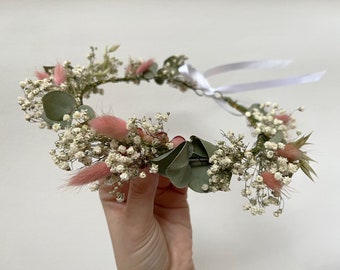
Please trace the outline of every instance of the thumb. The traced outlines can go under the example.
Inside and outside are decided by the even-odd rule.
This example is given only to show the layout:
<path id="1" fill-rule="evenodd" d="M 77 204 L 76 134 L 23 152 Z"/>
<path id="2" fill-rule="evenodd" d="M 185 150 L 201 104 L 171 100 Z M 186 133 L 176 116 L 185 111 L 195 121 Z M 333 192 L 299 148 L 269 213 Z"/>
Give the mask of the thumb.
<path id="1" fill-rule="evenodd" d="M 154 204 L 154 200 L 158 184 L 159 178 L 159 174 L 152 174 L 145 170 L 146 176 L 147 177 L 143 178 L 138 177 L 131 180 L 130 181 L 125 214 L 126 214 L 126 218 L 130 218 L 134 220 L 134 222 L 148 222 L 153 216 Z"/>

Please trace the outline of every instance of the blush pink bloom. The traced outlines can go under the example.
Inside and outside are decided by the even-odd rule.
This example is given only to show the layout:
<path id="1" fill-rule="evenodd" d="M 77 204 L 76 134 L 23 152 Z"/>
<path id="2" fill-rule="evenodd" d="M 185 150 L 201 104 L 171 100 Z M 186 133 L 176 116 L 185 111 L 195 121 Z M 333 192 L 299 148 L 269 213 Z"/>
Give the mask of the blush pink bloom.
<path id="1" fill-rule="evenodd" d="M 128 132 L 125 121 L 117 117 L 109 115 L 103 115 L 105 116 L 98 117 L 94 119 L 89 122 L 90 127 L 94 129 L 98 134 L 106 136 L 115 139 L 122 141 L 128 134 Z"/>
<path id="2" fill-rule="evenodd" d="M 265 173 L 264 171 L 261 175 L 263 179 L 263 181 L 266 185 L 266 186 L 272 190 L 276 193 L 279 194 L 283 186 L 283 183 L 278 180 L 273 176 L 275 175 L 267 171 Z"/>
<path id="3" fill-rule="evenodd" d="M 283 149 L 279 149 L 277 152 L 279 156 L 286 158 L 291 162 L 299 160 L 303 158 L 303 152 L 297 147 L 293 144 L 286 144 L 284 148 Z"/>
<path id="4" fill-rule="evenodd" d="M 79 173 L 71 178 L 68 184 L 70 186 L 80 186 L 88 184 L 97 180 L 99 180 L 110 175 L 110 168 L 104 163 L 106 162 L 97 162 L 88 167 L 85 168 L 79 171 Z"/>
<path id="5" fill-rule="evenodd" d="M 292 119 L 290 115 L 286 114 L 279 114 L 281 115 L 276 115 L 275 118 L 282 121 L 285 125 L 286 124 Z"/>
<path id="6" fill-rule="evenodd" d="M 57 64 L 54 69 L 54 80 L 55 84 L 59 85 L 65 82 L 66 80 L 66 74 L 67 76 L 65 68 L 60 64 Z"/>
<path id="7" fill-rule="evenodd" d="M 41 71 L 37 71 L 36 70 L 35 75 L 39 80 L 42 80 L 49 77 L 50 76 L 47 72 Z"/>
<path id="8" fill-rule="evenodd" d="M 140 65 L 136 70 L 136 74 L 139 75 L 143 74 L 144 73 L 151 67 L 154 62 L 154 60 L 152 59 L 150 59 L 146 61 L 140 64 Z"/>

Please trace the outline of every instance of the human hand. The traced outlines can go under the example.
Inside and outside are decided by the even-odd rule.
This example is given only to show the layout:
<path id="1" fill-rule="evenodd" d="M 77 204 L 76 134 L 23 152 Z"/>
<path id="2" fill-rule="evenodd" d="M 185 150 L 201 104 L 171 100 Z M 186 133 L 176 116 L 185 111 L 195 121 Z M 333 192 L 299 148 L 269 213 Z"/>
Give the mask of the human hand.
<path id="1" fill-rule="evenodd" d="M 119 270 L 131 269 L 146 270 L 161 270 L 165 269 L 188 270 L 194 269 L 192 257 L 192 230 L 190 220 L 189 209 L 187 199 L 187 188 L 183 189 L 176 188 L 168 179 L 156 174 L 151 174 L 145 171 L 147 176 L 144 179 L 136 178 L 130 181 L 129 185 L 125 187 L 127 199 L 125 203 L 117 203 L 115 199 L 108 193 L 108 186 L 103 185 L 100 189 L 100 196 L 108 225 L 117 266 Z"/>

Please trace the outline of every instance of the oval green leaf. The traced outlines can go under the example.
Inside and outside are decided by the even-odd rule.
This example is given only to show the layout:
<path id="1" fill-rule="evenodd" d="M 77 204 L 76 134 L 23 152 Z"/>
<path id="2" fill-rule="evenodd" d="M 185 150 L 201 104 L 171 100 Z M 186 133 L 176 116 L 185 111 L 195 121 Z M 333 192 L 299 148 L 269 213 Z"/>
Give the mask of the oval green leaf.
<path id="1" fill-rule="evenodd" d="M 65 114 L 70 114 L 74 111 L 76 106 L 76 102 L 75 98 L 71 95 L 65 92 L 58 91 L 54 91 L 46 94 L 42 99 L 44 111 L 47 118 L 53 121 L 62 121 Z"/>

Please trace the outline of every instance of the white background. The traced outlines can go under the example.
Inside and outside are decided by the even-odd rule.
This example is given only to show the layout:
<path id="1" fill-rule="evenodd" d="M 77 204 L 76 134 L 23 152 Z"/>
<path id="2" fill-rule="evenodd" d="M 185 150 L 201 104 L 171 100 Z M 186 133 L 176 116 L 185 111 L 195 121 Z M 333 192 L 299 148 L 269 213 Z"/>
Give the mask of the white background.
<path id="1" fill-rule="evenodd" d="M 189 193 L 194 234 L 194 258 L 197 269 L 233 269 L 237 270 L 258 269 L 296 270 L 340 269 L 340 199 L 338 171 L 339 142 L 340 62 L 340 1 L 130 1 L 70 1 L 11 1 L 1 0 L 0 9 L 0 83 L 1 87 L 0 126 L 0 270 L 47 269 L 98 270 L 115 268 L 108 232 L 97 193 L 65 191 L 58 189 L 70 175 L 54 167 L 48 153 L 56 139 L 54 133 L 24 121 L 24 116 L 16 102 L 21 93 L 19 82 L 25 78 L 34 76 L 34 71 L 45 65 L 50 65 L 66 60 L 85 65 L 89 46 L 94 45 L 102 49 L 107 45 L 121 44 L 116 56 L 124 60 L 130 57 L 152 58 L 160 62 L 172 54 L 187 54 L 190 63 L 202 71 L 215 65 L 238 61 L 269 59 L 291 59 L 295 61 L 291 67 L 280 70 L 238 72 L 222 76 L 210 82 L 217 85 L 302 74 L 327 69 L 327 75 L 318 83 L 252 92 L 233 96 L 248 105 L 254 102 L 277 101 L 290 112 L 302 105 L 307 109 L 304 113 L 295 113 L 299 128 L 306 133 L 313 131 L 309 154 L 319 162 L 314 165 L 319 177 L 314 184 L 301 174 L 296 176 L 292 185 L 295 190 L 286 202 L 284 214 L 277 220 L 269 210 L 264 216 L 254 217 L 242 211 L 243 199 L 240 195 L 240 183 L 233 183 L 231 192 L 211 195 Z M 182 134 L 187 137 L 194 134 L 211 141 L 221 139 L 220 130 L 250 134 L 243 118 L 232 116 L 208 99 L 199 97 L 192 93 L 181 93 L 177 90 L 152 84 L 143 84 L 139 87 L 122 85 L 106 86 L 106 97 L 94 97 L 88 102 L 99 112 L 110 112 L 124 118 L 134 115 L 150 115 L 156 112 L 172 112 L 168 128 L 170 135 Z"/>

